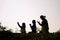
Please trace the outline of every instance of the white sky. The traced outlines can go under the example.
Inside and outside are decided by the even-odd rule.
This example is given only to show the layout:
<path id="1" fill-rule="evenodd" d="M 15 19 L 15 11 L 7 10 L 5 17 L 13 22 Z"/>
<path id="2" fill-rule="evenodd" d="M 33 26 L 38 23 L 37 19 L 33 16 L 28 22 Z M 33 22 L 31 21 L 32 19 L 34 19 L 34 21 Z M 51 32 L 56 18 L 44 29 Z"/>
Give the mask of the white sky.
<path id="1" fill-rule="evenodd" d="M 42 20 L 38 17 L 42 14 L 47 16 L 47 18 L 49 25 L 49 31 L 51 32 L 55 32 L 59 30 L 60 28 L 60 0 L 0 0 L 0 21 L 2 24 L 2 25 L 7 27 L 7 29 L 11 29 L 16 32 L 19 28 L 17 24 L 17 21 L 21 22 L 20 23 L 21 25 L 23 21 L 24 22 L 26 23 L 26 29 L 27 31 L 31 31 L 30 27 L 29 26 L 29 25 L 32 21 L 34 18 L 36 21 L 40 21 Z M 37 28 L 41 28 L 40 27 L 37 23 Z"/>

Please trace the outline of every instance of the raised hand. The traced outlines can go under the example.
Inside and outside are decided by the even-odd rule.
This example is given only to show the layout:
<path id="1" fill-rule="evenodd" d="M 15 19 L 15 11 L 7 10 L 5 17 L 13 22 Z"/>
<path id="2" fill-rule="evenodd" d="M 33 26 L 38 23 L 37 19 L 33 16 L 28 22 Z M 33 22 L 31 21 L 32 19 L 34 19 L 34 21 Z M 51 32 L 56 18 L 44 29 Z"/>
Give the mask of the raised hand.
<path id="1" fill-rule="evenodd" d="M 37 22 L 40 24 L 40 22 L 38 20 Z"/>
<path id="2" fill-rule="evenodd" d="M 22 27 L 20 25 L 18 21 L 17 23 L 20 28 Z"/>
<path id="3" fill-rule="evenodd" d="M 43 26 L 42 25 L 39 21 L 37 21 L 39 25 Z"/>
<path id="4" fill-rule="evenodd" d="M 32 25 L 30 24 L 29 24 L 30 26 Z"/>
<path id="5" fill-rule="evenodd" d="M 19 22 L 16 23 L 19 24 Z"/>

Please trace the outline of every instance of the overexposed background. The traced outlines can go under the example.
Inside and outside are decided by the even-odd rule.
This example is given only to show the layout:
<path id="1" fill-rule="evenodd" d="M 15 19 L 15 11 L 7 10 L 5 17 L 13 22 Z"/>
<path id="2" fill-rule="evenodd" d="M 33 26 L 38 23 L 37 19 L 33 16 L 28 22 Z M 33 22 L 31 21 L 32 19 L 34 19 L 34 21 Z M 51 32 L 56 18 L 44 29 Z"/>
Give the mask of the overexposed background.
<path id="1" fill-rule="evenodd" d="M 47 18 L 49 25 L 49 31 L 51 32 L 55 32 L 59 30 L 60 28 L 60 0 L 0 0 L 0 21 L 2 24 L 2 25 L 7 27 L 7 29 L 12 29 L 13 32 L 19 32 L 20 29 L 17 24 L 17 22 L 18 20 L 21 25 L 23 21 L 24 22 L 26 23 L 26 30 L 27 32 L 31 31 L 29 24 L 31 23 L 32 25 L 32 20 L 35 19 L 36 21 L 40 21 L 41 23 L 41 19 L 38 17 L 41 15 L 45 15 Z M 37 23 L 37 28 L 41 29 L 41 28 Z"/>

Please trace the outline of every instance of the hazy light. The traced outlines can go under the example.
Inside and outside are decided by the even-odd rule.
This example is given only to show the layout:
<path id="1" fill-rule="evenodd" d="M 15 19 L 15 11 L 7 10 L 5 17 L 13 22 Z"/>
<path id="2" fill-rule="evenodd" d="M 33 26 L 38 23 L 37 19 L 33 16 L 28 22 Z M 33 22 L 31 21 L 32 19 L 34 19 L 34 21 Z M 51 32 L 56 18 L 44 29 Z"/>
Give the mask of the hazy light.
<path id="1" fill-rule="evenodd" d="M 60 17 L 59 19 L 60 15 L 60 10 L 59 12 L 60 8 L 60 2 L 59 4 L 60 0 L 0 0 L 0 22 L 2 22 L 2 26 L 3 25 L 7 27 L 7 29 L 11 29 L 10 28 L 14 30 L 12 31 L 19 30 L 20 29 L 17 24 L 17 21 L 21 22 L 20 23 L 21 25 L 23 21 L 24 22 L 26 23 L 26 29 L 27 31 L 31 31 L 30 27 L 29 26 L 30 23 L 32 23 L 32 20 L 35 19 L 36 21 L 40 21 L 42 20 L 38 17 L 42 14 L 47 16 L 48 23 L 49 21 L 49 26 L 50 30 L 48 31 L 53 32 L 54 32 L 60 29 L 59 25 L 60 27 Z M 37 23 L 37 28 L 42 28 L 38 25 Z M 16 30 L 16 28 L 17 28 L 17 29 Z"/>

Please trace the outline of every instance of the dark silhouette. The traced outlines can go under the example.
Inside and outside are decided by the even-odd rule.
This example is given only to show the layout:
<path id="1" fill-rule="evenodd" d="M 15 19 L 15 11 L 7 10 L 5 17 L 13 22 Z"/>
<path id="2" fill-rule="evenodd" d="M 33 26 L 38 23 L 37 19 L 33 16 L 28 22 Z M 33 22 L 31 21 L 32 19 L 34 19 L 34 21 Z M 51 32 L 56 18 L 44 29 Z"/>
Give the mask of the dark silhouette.
<path id="1" fill-rule="evenodd" d="M 26 27 L 25 23 L 22 23 L 22 27 L 19 23 L 18 21 L 17 23 L 18 25 L 21 29 L 21 33 L 26 33 L 25 29 Z"/>
<path id="2" fill-rule="evenodd" d="M 33 25 L 30 24 L 31 30 L 32 28 L 32 33 L 36 33 L 36 21 L 34 20 L 32 21 Z"/>
<path id="3" fill-rule="evenodd" d="M 41 15 L 40 18 L 42 19 L 42 23 L 41 23 L 38 21 L 37 21 L 40 26 L 42 26 L 42 28 L 41 32 L 45 33 L 43 32 L 48 33 L 49 33 L 48 21 L 46 20 L 46 16 Z"/>
<path id="4" fill-rule="evenodd" d="M 2 26 L 0 22 L 0 40 L 11 40 L 12 34 L 12 32 L 7 30 L 6 29 L 5 31 L 6 27 Z"/>
<path id="5" fill-rule="evenodd" d="M 1 25 L 1 23 L 0 23 L 0 40 L 60 40 L 60 30 L 56 32 L 53 32 L 53 33 L 48 33 L 49 31 L 48 30 L 49 30 L 49 27 L 48 27 L 48 21 L 45 19 L 45 16 L 42 15 L 40 17 L 42 19 L 42 23 L 39 22 L 39 21 L 37 21 L 39 23 L 39 25 L 41 25 L 42 26 L 42 31 L 40 33 L 36 33 L 36 21 L 34 20 L 32 22 L 33 25 L 30 24 L 30 27 L 31 27 L 33 33 L 28 33 L 26 34 L 26 31 L 25 31 L 26 26 L 25 23 L 22 23 L 22 26 L 20 26 L 19 22 L 17 22 L 18 26 L 21 28 L 21 31 L 22 33 L 12 33 L 11 30 L 5 30 L 6 28 L 4 28 L 4 26 Z M 48 33 L 48 34 L 47 33 Z"/>

